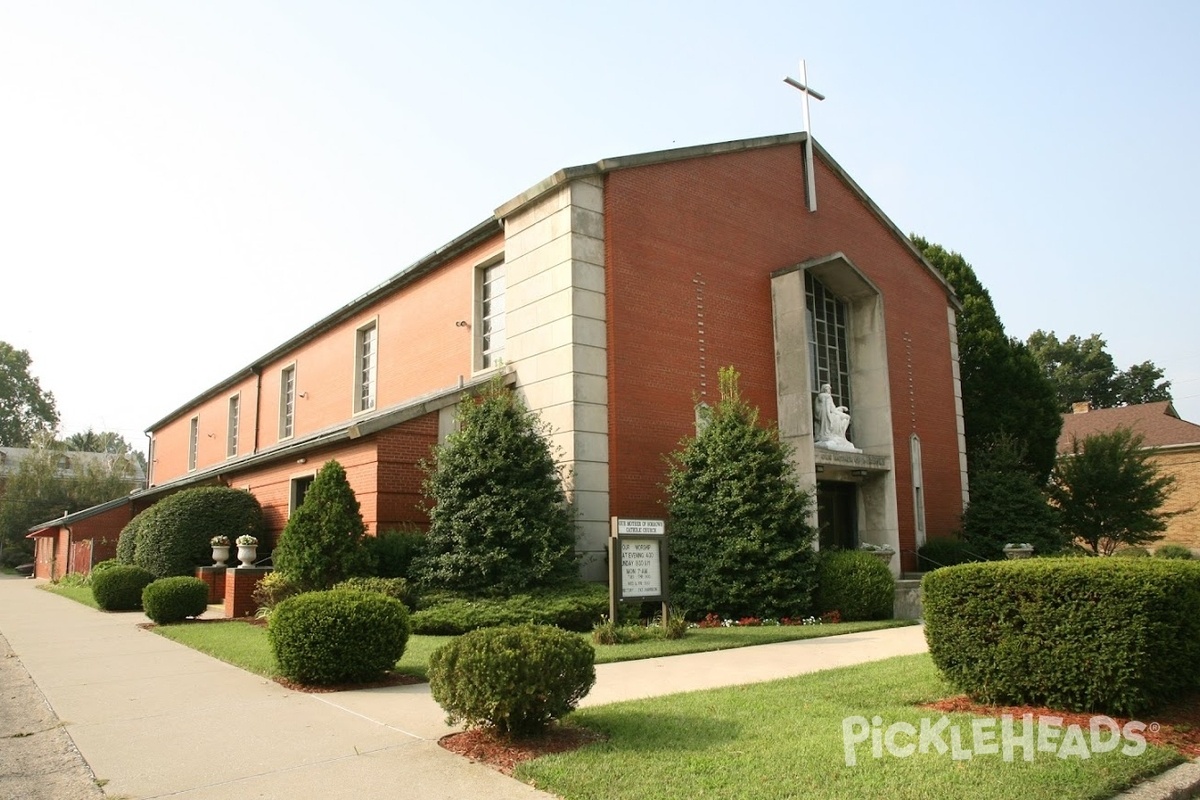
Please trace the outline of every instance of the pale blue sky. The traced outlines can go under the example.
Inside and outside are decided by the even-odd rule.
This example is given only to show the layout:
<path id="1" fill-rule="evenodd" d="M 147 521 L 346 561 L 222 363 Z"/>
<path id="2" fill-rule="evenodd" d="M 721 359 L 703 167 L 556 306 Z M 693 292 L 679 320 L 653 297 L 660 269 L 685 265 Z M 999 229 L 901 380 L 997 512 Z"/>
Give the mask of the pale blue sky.
<path id="1" fill-rule="evenodd" d="M 1036 328 L 1105 337 L 1120 368 L 1149 358 L 1167 370 L 1181 415 L 1200 423 L 1200 319 L 1193 247 L 1200 158 L 1193 143 L 1200 126 L 1200 5 L 1193 3 L 951 3 L 668 3 L 70 2 L 0 0 L 0 339 L 31 351 L 37 376 L 57 396 L 65 434 L 85 428 L 113 429 L 142 446 L 145 426 L 489 215 L 496 206 L 562 167 L 638 152 L 800 130 L 800 95 L 780 80 L 807 58 L 809 79 L 829 99 L 813 105 L 814 135 L 899 226 L 965 254 L 989 289 L 1009 333 L 1024 338 Z"/>

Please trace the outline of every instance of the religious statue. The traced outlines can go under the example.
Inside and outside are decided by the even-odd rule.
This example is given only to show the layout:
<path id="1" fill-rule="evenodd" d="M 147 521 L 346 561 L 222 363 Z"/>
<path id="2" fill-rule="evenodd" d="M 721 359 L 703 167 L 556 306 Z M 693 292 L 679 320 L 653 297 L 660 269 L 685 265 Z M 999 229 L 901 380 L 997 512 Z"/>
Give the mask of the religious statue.
<path id="1" fill-rule="evenodd" d="M 850 421 L 848 407 L 836 405 L 833 398 L 830 384 L 826 383 L 822 385 L 814 404 L 814 415 L 816 424 L 815 437 L 816 445 L 828 449 L 852 452 L 862 452 L 845 437 Z"/>

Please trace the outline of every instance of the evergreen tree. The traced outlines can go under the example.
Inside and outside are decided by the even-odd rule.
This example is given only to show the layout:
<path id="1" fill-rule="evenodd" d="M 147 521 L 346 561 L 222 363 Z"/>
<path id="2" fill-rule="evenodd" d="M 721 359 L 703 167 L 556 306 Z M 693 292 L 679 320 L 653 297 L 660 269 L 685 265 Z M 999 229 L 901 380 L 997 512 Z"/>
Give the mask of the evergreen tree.
<path id="1" fill-rule="evenodd" d="M 729 617 L 756 616 L 799 616 L 810 612 L 815 577 L 815 555 L 812 545 L 815 532 L 808 522 L 811 496 L 798 488 L 787 446 L 779 439 L 777 430 L 758 425 L 758 411 L 740 398 L 737 372 L 731 367 L 719 370 L 720 398 L 706 424 L 694 437 L 684 438 L 678 450 L 669 456 L 668 505 L 670 520 L 672 601 L 696 614 L 715 613 Z"/>
<path id="2" fill-rule="evenodd" d="M 310 486 L 301 505 L 289 520 L 273 553 L 275 568 L 304 591 L 324 590 L 349 577 L 368 574 L 371 561 L 363 541 L 366 533 L 358 502 L 341 465 L 334 459 L 323 465 Z"/>
<path id="3" fill-rule="evenodd" d="M 435 449 L 433 463 L 428 465 L 424 491 L 432 506 L 424 554 L 414 563 L 414 572 L 423 585 L 477 594 L 510 593 L 558 583 L 577 575 L 574 521 L 562 488 L 562 475 L 546 440 L 547 427 L 496 379 L 477 397 L 463 401 L 458 412 L 460 429 Z"/>
<path id="4" fill-rule="evenodd" d="M 1064 532 L 1082 542 L 1096 555 L 1109 555 L 1120 546 L 1141 546 L 1162 538 L 1170 514 L 1160 510 L 1176 483 L 1173 476 L 1161 474 L 1152 459 L 1152 452 L 1144 449 L 1142 437 L 1124 427 L 1111 432 L 1095 434 L 1082 440 L 1073 440 L 1071 453 L 1062 457 L 1056 465 L 1051 481 L 1051 496 L 1060 511 Z"/>
<path id="5" fill-rule="evenodd" d="M 912 242 L 953 287 L 963 306 L 957 325 L 964 421 L 971 483 L 975 481 L 975 468 L 971 466 L 995 440 L 1006 436 L 1016 440 L 1024 454 L 1023 464 L 1040 482 L 1046 479 L 1055 462 L 1057 441 L 1062 423 L 1054 389 L 1025 344 L 1007 336 L 987 290 L 983 287 L 970 264 L 958 253 L 949 251 L 916 235 L 911 235 Z"/>
<path id="6" fill-rule="evenodd" d="M 970 502 L 963 517 L 963 539 L 968 542 L 971 551 L 995 560 L 1002 556 L 1002 549 L 1006 543 L 1029 543 L 1039 555 L 1059 553 L 1069 544 L 1069 537 L 1060 532 L 1057 517 L 1041 484 L 1023 466 L 1023 456 L 1019 443 L 1009 437 L 1000 437 L 988 448 L 977 455 L 977 464 L 970 483 Z"/>

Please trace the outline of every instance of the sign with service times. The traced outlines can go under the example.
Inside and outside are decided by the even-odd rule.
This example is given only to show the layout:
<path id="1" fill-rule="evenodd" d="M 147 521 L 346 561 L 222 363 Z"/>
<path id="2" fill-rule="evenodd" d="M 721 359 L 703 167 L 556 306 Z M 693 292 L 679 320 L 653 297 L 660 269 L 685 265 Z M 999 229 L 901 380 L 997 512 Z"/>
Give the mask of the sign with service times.
<path id="1" fill-rule="evenodd" d="M 662 602 L 665 616 L 668 599 L 668 550 L 665 519 L 638 519 L 613 517 L 609 543 L 610 585 L 610 619 L 616 619 L 617 604 L 621 602 Z"/>

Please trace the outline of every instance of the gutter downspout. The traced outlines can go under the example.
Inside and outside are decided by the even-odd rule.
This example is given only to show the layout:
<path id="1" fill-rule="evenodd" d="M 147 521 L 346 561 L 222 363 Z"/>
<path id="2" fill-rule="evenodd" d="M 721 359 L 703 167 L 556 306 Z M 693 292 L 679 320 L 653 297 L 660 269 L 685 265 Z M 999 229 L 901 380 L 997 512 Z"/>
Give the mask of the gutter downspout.
<path id="1" fill-rule="evenodd" d="M 254 413 L 254 423 L 253 446 L 252 454 L 257 454 L 259 450 L 260 424 L 261 408 L 261 379 L 262 375 L 261 368 L 254 365 L 251 369 L 256 378 L 255 406 Z"/>

